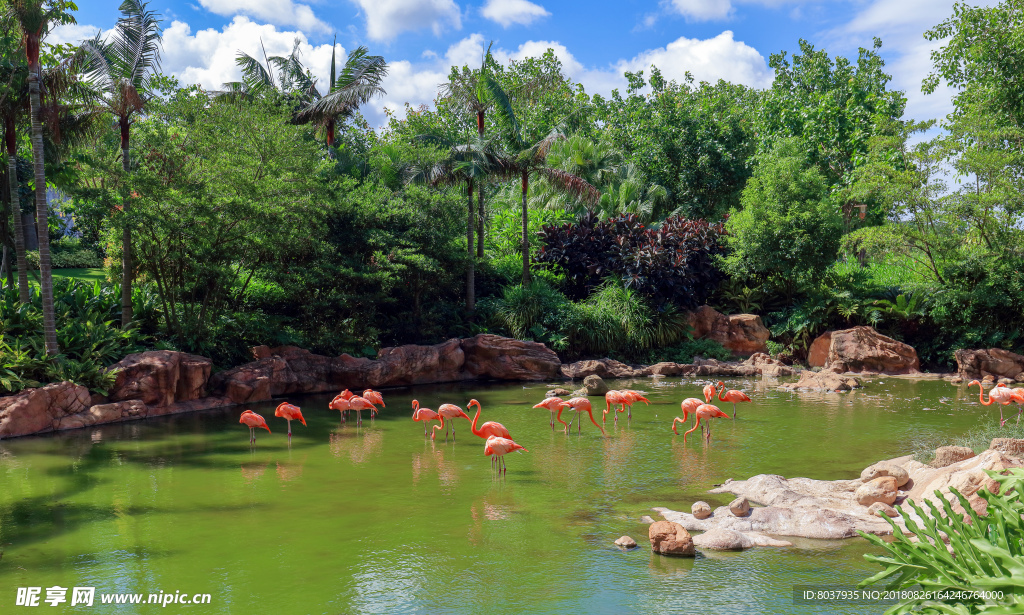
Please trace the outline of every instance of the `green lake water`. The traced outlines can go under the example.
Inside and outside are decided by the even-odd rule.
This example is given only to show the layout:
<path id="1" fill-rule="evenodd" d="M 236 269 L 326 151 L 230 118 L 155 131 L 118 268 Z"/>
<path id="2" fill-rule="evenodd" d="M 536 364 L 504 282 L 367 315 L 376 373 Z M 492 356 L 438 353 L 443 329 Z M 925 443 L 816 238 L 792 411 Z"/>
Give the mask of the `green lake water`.
<path id="1" fill-rule="evenodd" d="M 387 407 L 373 422 L 339 424 L 339 413 L 327 410 L 328 395 L 289 398 L 301 406 L 309 427 L 295 423 L 290 447 L 284 420 L 272 417 L 276 402 L 248 406 L 265 416 L 275 433 L 260 431 L 251 449 L 246 428 L 237 422 L 241 407 L 133 422 L 0 442 L 0 612 L 35 612 L 14 606 L 17 587 L 92 586 L 99 593 L 211 593 L 210 605 L 117 605 L 38 607 L 39 612 L 340 614 L 344 613 L 880 613 L 885 607 L 793 604 L 793 585 L 855 584 L 878 569 L 861 558 L 873 548 L 860 539 L 836 542 L 793 539 L 797 546 L 674 559 L 651 554 L 642 517 L 655 505 L 687 510 L 699 498 L 717 507 L 732 498 L 705 493 L 716 483 L 766 473 L 829 479 L 852 478 L 873 461 L 905 454 L 911 437 L 960 433 L 999 412 L 978 406 L 976 397 L 945 382 L 883 378 L 847 395 L 782 393 L 761 379 L 731 379 L 728 387 L 746 390 L 755 403 L 740 404 L 738 420 L 715 420 L 711 445 L 673 435 L 669 427 L 683 397 L 699 397 L 703 382 L 668 379 L 613 383 L 646 391 L 653 405 L 635 405 L 632 422 L 608 423 L 606 439 L 586 420 L 581 437 L 550 431 L 547 410 L 531 408 L 553 384 L 440 385 L 384 390 Z M 482 419 L 502 422 L 529 453 L 508 455 L 506 478 L 494 477 L 481 439 L 472 435 L 465 420 L 456 421 L 457 442 L 424 439 L 422 424 L 411 422 L 410 402 L 415 396 L 425 408 L 477 399 L 483 404 Z M 612 543 L 623 534 L 634 536 L 642 548 L 623 553 Z"/>

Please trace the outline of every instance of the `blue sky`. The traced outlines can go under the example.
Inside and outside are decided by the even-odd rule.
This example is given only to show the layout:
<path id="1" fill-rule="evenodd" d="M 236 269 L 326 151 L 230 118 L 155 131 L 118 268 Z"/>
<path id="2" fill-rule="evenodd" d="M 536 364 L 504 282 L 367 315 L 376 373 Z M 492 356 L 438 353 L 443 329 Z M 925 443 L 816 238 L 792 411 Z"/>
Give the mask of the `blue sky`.
<path id="1" fill-rule="evenodd" d="M 589 2 L 546 0 L 151 0 L 149 7 L 164 15 L 163 69 L 184 81 L 212 88 L 238 77 L 233 55 L 240 49 L 255 55 L 261 37 L 270 55 L 288 52 L 298 36 L 306 65 L 326 79 L 335 34 L 341 54 L 361 44 L 390 61 L 391 73 L 385 85 L 389 95 L 364 107 L 364 114 L 375 124 L 382 124 L 384 106 L 400 110 L 405 103 L 430 104 L 451 65 L 478 65 L 483 47 L 491 40 L 500 60 L 540 54 L 550 46 L 562 60 L 568 76 L 584 84 L 588 92 L 606 94 L 624 86 L 623 71 L 644 69 L 655 63 L 669 78 L 681 79 L 686 71 L 703 80 L 726 79 L 761 88 L 772 83 L 767 63 L 770 53 L 795 50 L 801 37 L 833 53 L 855 57 L 858 46 L 870 46 L 873 35 L 883 38 L 883 53 L 896 88 L 905 90 L 909 99 L 907 116 L 922 119 L 943 117 L 950 109 L 950 92 L 943 90 L 925 97 L 919 85 L 930 69 L 929 53 L 935 46 L 923 38 L 923 32 L 951 14 L 951 0 L 822 0 L 596 0 Z M 62 27 L 50 35 L 54 40 L 72 42 L 113 26 L 118 16 L 116 0 L 79 0 L 78 25 Z"/>

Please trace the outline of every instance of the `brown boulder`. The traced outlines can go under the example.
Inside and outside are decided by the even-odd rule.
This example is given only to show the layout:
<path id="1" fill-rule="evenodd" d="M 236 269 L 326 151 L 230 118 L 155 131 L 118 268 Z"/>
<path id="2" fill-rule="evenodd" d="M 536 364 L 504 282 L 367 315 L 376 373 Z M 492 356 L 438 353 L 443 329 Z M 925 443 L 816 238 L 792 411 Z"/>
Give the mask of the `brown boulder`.
<path id="1" fill-rule="evenodd" d="M 824 367 L 828 360 L 828 356 L 831 343 L 832 331 L 827 331 L 815 339 L 811 344 L 808 350 L 807 362 L 810 367 Z"/>
<path id="2" fill-rule="evenodd" d="M 868 513 L 875 515 L 882 515 L 890 517 L 894 517 L 898 516 L 898 512 L 891 506 L 881 501 L 879 501 L 870 505 L 868 509 Z"/>
<path id="3" fill-rule="evenodd" d="M 555 397 L 559 397 L 563 398 L 572 394 L 572 391 L 562 388 L 556 388 L 549 390 L 546 394 L 546 398 Z"/>
<path id="4" fill-rule="evenodd" d="M 1000 348 L 991 348 L 989 349 L 960 349 L 955 351 L 954 355 L 958 365 L 958 371 L 964 378 L 977 379 L 990 376 L 1016 379 L 1019 374 L 1024 370 L 1024 356 Z"/>
<path id="5" fill-rule="evenodd" d="M 861 479 L 865 481 L 869 481 L 882 476 L 890 476 L 895 479 L 898 487 L 904 486 L 910 479 L 908 471 L 903 467 L 887 461 L 882 461 L 867 467 L 861 474 Z"/>
<path id="6" fill-rule="evenodd" d="M 24 391 L 11 396 L 0 398 L 0 438 L 12 437 L 59 429 L 61 421 L 67 416 L 85 411 L 89 406 L 90 396 L 87 388 L 66 381 Z"/>
<path id="7" fill-rule="evenodd" d="M 655 521 L 649 528 L 649 537 L 653 551 L 665 555 L 682 556 L 695 557 L 695 550 L 692 538 L 687 530 L 680 524 L 668 521 Z"/>
<path id="8" fill-rule="evenodd" d="M 591 375 L 584 378 L 583 385 L 587 390 L 589 396 L 604 396 L 609 390 L 609 388 L 602 378 L 596 375 Z"/>
<path id="9" fill-rule="evenodd" d="M 211 387 L 236 404 L 250 403 L 264 401 L 271 399 L 271 390 L 275 368 L 284 361 L 280 358 L 268 357 L 255 362 L 242 365 L 216 374 L 211 380 Z"/>
<path id="10" fill-rule="evenodd" d="M 871 327 L 864 326 L 832 332 L 826 367 L 839 372 L 875 372 L 887 374 L 906 374 L 919 372 L 919 359 L 913 347 L 878 333 Z"/>
<path id="11" fill-rule="evenodd" d="M 152 406 L 166 406 L 178 401 L 194 400 L 204 396 L 213 361 L 206 358 L 181 352 L 163 350 L 131 354 L 109 368 L 117 371 L 114 385 L 109 393 L 109 400 L 115 402 L 135 399 Z"/>
<path id="12" fill-rule="evenodd" d="M 1017 457 L 1024 457 L 1024 439 L 1004 438 L 996 438 L 991 441 L 989 450 L 997 450 L 1005 454 Z"/>
<path id="13" fill-rule="evenodd" d="M 943 446 L 935 450 L 935 459 L 929 464 L 934 468 L 939 468 L 951 465 L 976 456 L 974 452 L 971 448 L 959 446 Z"/>
<path id="14" fill-rule="evenodd" d="M 779 389 L 791 391 L 804 390 L 809 391 L 836 392 L 849 391 L 855 385 L 859 387 L 860 383 L 856 379 L 844 377 L 831 370 L 823 370 L 819 372 L 805 370 L 800 373 L 800 379 L 795 383 L 788 383 L 781 385 Z"/>
<path id="15" fill-rule="evenodd" d="M 637 543 L 631 537 L 624 535 L 615 541 L 616 545 L 624 549 L 631 549 L 637 547 Z"/>
<path id="16" fill-rule="evenodd" d="M 561 363 L 556 353 L 540 343 L 517 340 L 490 334 L 480 334 L 474 337 L 463 339 L 460 344 L 465 354 L 465 370 L 475 377 L 487 377 L 502 380 L 544 380 L 552 378 L 560 372 Z"/>
<path id="17" fill-rule="evenodd" d="M 770 338 L 770 333 L 758 316 L 750 314 L 741 314 L 726 316 L 718 312 L 709 306 L 705 305 L 690 314 L 689 321 L 695 339 L 710 339 L 718 342 L 736 354 L 746 356 L 754 353 L 767 351 L 766 341 Z"/>
<path id="18" fill-rule="evenodd" d="M 578 379 L 591 375 L 595 375 L 605 378 L 624 378 L 633 377 L 637 375 L 633 367 L 612 359 L 606 358 L 598 360 L 585 360 L 559 366 L 561 374 L 567 378 Z"/>
<path id="19" fill-rule="evenodd" d="M 99 424 L 115 422 L 137 418 L 144 418 L 148 416 L 149 408 L 139 400 L 127 400 L 125 401 L 94 405 L 82 412 L 68 416 L 61 420 L 59 429 L 74 429 Z"/>
<path id="20" fill-rule="evenodd" d="M 772 377 L 792 376 L 795 372 L 793 368 L 773 358 L 769 355 L 765 353 L 755 353 L 741 364 L 745 366 L 751 366 L 757 369 L 761 375 Z"/>
<path id="21" fill-rule="evenodd" d="M 691 514 L 697 519 L 706 519 L 712 515 L 712 510 L 709 504 L 703 501 L 697 501 L 691 507 Z"/>
<path id="22" fill-rule="evenodd" d="M 734 516 L 741 517 L 748 515 L 750 513 L 751 507 L 749 501 L 744 497 L 739 497 L 732 501 L 728 506 L 729 510 Z"/>
<path id="23" fill-rule="evenodd" d="M 870 506 L 877 502 L 881 502 L 887 505 L 891 505 L 895 502 L 897 495 L 897 482 L 895 478 L 890 476 L 881 476 L 865 483 L 856 489 L 854 496 L 857 502 L 864 506 Z"/>

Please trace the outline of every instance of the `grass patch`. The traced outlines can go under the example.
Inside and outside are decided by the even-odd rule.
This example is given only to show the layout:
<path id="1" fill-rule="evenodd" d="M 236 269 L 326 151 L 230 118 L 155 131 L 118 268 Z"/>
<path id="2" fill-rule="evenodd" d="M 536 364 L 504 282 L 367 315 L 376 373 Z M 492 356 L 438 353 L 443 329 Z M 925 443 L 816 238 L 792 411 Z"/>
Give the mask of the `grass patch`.
<path id="1" fill-rule="evenodd" d="M 977 425 L 959 437 L 939 436 L 931 434 L 922 436 L 914 439 L 911 444 L 915 460 L 925 463 L 929 463 L 935 458 L 935 449 L 942 446 L 962 446 L 970 448 L 976 453 L 980 453 L 988 449 L 993 439 L 998 438 L 1009 438 L 1024 439 L 1024 420 L 1018 425 L 1014 418 L 1014 409 L 1004 409 L 1004 414 L 1009 420 L 1004 427 L 999 427 L 998 422 L 987 422 Z"/>
<path id="2" fill-rule="evenodd" d="M 71 278 L 89 282 L 99 281 L 102 282 L 106 279 L 103 268 L 69 268 L 65 269 L 52 269 L 52 275 L 56 278 Z"/>

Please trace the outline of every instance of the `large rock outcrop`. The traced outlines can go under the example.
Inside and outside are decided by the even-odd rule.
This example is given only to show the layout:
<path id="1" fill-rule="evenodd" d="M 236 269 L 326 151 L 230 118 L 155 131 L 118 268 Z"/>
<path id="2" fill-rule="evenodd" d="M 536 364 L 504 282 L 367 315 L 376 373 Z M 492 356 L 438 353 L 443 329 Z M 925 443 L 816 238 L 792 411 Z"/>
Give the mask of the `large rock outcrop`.
<path id="1" fill-rule="evenodd" d="M 710 339 L 718 342 L 736 354 L 746 356 L 759 352 L 768 352 L 766 343 L 770 336 L 770 332 L 763 324 L 760 317 L 752 314 L 739 314 L 728 316 L 721 314 L 706 304 L 690 314 L 689 323 L 693 330 L 693 337 L 699 339 Z"/>
<path id="2" fill-rule="evenodd" d="M 808 370 L 802 370 L 799 375 L 799 380 L 794 383 L 786 383 L 780 386 L 780 390 L 797 391 L 836 392 L 848 391 L 861 386 L 860 381 L 853 377 L 843 375 L 831 370 L 823 370 L 819 372 L 815 372 Z"/>
<path id="3" fill-rule="evenodd" d="M 793 375 L 793 369 L 763 353 L 755 353 L 742 362 L 733 362 L 696 358 L 692 364 L 685 364 L 670 362 L 661 362 L 650 365 L 628 365 L 612 359 L 586 360 L 561 365 L 561 374 L 567 378 L 578 379 L 593 375 L 597 375 L 604 379 L 635 378 L 658 375 L 665 376 L 693 376 L 697 377 L 710 376 L 743 377 L 762 375 L 776 377 Z"/>
<path id="4" fill-rule="evenodd" d="M 174 351 L 149 351 L 129 355 L 109 368 L 116 371 L 116 379 L 108 398 L 112 402 L 138 400 L 147 405 L 161 407 L 170 405 L 176 402 L 192 401 L 206 396 L 206 387 L 212 368 L 212 361 L 205 357 Z"/>
<path id="5" fill-rule="evenodd" d="M 731 530 L 746 534 L 752 532 L 778 536 L 836 539 L 855 537 L 857 530 L 880 535 L 892 534 L 892 528 L 877 512 L 890 513 L 889 504 L 906 504 L 908 500 L 923 506 L 928 501 L 939 504 L 935 491 L 947 497 L 952 487 L 958 489 L 976 511 L 984 511 L 984 501 L 976 492 L 983 487 L 993 490 L 996 486 L 984 471 L 1000 471 L 1024 465 L 1020 458 L 1005 454 L 1002 449 L 1014 447 L 1001 439 L 992 443 L 992 448 L 978 455 L 940 467 L 933 467 L 916 461 L 910 456 L 883 461 L 868 467 L 858 479 L 827 481 L 799 478 L 788 479 L 777 475 L 758 475 L 744 481 L 728 481 L 710 493 L 730 493 L 761 505 L 751 508 L 748 515 L 737 517 L 727 506 L 720 507 L 707 517 L 655 507 L 665 519 L 679 524 L 689 531 Z M 910 506 L 902 506 L 903 514 L 920 523 Z M 893 518 L 898 525 L 905 526 L 905 516 Z M 963 514 L 958 502 L 953 505 L 954 513 Z"/>
<path id="6" fill-rule="evenodd" d="M 827 331 L 815 339 L 811 344 L 808 350 L 807 363 L 809 367 L 824 367 L 828 360 L 829 352 L 831 343 L 832 331 Z"/>
<path id="7" fill-rule="evenodd" d="M 1024 383 L 1024 356 L 1000 348 L 991 348 L 989 349 L 960 349 L 955 351 L 954 355 L 957 362 L 960 375 L 966 379 L 981 379 L 987 376 L 992 376 L 996 378 L 1010 378 Z"/>
<path id="8" fill-rule="evenodd" d="M 0 398 L 0 438 L 58 430 L 68 416 L 83 412 L 89 408 L 90 396 L 87 388 L 65 381 L 23 391 L 11 396 Z"/>
<path id="9" fill-rule="evenodd" d="M 540 343 L 517 340 L 489 334 L 480 334 L 474 337 L 463 339 L 461 345 L 465 355 L 466 372 L 477 378 L 487 378 L 503 380 L 538 381 L 555 377 L 559 372 L 561 363 L 556 353 Z"/>
<path id="10" fill-rule="evenodd" d="M 919 372 L 919 361 L 915 348 L 878 333 L 871 327 L 862 326 L 832 332 L 826 367 L 838 372 L 874 372 L 888 374 L 910 374 Z"/>

